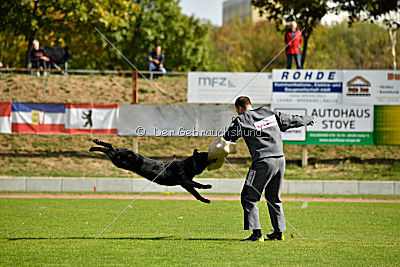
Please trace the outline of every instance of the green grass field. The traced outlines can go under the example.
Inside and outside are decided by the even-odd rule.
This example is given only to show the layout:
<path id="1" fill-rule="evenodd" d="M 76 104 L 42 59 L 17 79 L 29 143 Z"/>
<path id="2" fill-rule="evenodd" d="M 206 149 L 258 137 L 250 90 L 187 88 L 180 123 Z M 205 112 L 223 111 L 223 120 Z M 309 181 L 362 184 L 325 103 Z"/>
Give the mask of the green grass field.
<path id="1" fill-rule="evenodd" d="M 303 240 L 289 225 L 285 241 L 270 241 L 263 243 L 244 243 L 237 241 L 250 233 L 242 231 L 242 211 L 239 201 L 215 201 L 208 205 L 196 201 L 154 200 L 138 200 L 97 240 L 91 239 L 107 225 L 122 208 L 128 204 L 130 200 L 76 199 L 0 199 L 0 247 L 0 265 L 101 265 L 211 265 L 215 266 L 270 265 L 299 265 L 376 266 L 399 265 L 400 211 L 400 203 L 319 203 L 309 202 L 305 209 L 302 202 L 291 202 L 283 203 L 287 218 L 308 238 Z M 265 203 L 259 204 L 264 233 L 271 229 Z M 294 233 L 294 238 L 290 238 L 290 233 Z"/>

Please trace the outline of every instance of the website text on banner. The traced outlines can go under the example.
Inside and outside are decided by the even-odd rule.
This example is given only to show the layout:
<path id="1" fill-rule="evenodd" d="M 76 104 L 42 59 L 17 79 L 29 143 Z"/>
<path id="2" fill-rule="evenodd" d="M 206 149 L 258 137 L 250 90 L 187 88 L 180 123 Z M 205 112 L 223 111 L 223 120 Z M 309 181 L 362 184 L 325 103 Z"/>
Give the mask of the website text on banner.
<path id="1" fill-rule="evenodd" d="M 272 103 L 275 104 L 342 104 L 342 71 L 338 70 L 286 70 L 278 69 L 273 71 L 273 86 Z"/>
<path id="2" fill-rule="evenodd" d="M 254 104 L 271 104 L 272 88 L 272 73 L 248 73 L 244 72 L 240 73 L 228 72 L 189 72 L 188 77 L 188 103 L 211 103 L 228 104 L 236 94 L 248 96 Z"/>
<path id="3" fill-rule="evenodd" d="M 272 109 L 290 114 L 309 115 L 313 116 L 316 122 L 313 127 L 308 127 L 305 133 L 295 129 L 282 134 L 286 144 L 303 144 L 326 145 L 373 145 L 374 110 L 372 105 L 364 106 L 334 105 L 328 105 L 315 104 L 311 105 L 273 105 Z"/>
<path id="4" fill-rule="evenodd" d="M 393 105 L 400 105 L 400 71 L 378 70 L 343 70 L 343 103 L 353 105 L 351 104 Z"/>

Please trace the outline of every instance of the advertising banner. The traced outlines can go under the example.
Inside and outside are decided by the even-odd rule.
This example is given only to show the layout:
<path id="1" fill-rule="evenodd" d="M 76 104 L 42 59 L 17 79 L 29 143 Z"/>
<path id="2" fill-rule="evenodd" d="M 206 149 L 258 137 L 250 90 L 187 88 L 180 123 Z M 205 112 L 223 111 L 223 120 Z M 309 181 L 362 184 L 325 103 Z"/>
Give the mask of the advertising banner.
<path id="1" fill-rule="evenodd" d="M 175 110 L 171 105 L 133 105 L 121 104 L 119 108 L 119 113 L 118 134 L 124 136 L 146 136 L 169 137 L 183 137 L 220 136 L 224 134 L 232 120 L 237 115 L 233 107 L 229 106 L 224 110 L 224 106 L 208 105 L 177 105 Z"/>
<path id="2" fill-rule="evenodd" d="M 12 133 L 39 134 L 66 134 L 65 125 L 65 104 L 33 103 L 26 103 L 12 102 L 12 110 L 11 114 L 12 118 Z"/>
<path id="3" fill-rule="evenodd" d="M 338 70 L 289 70 L 278 69 L 273 71 L 273 87 L 272 104 L 278 104 L 342 104 L 342 71 Z"/>
<path id="4" fill-rule="evenodd" d="M 69 134 L 117 134 L 118 114 L 118 104 L 66 104 L 66 128 Z"/>
<path id="5" fill-rule="evenodd" d="M 282 112 L 289 111 L 285 113 L 303 115 L 305 109 L 305 114 L 313 116 L 316 123 L 314 126 L 308 126 L 306 130 L 305 139 L 301 134 L 299 129 L 295 129 L 297 136 L 289 132 L 289 137 L 285 134 L 283 134 L 284 141 L 287 143 L 323 145 L 321 144 L 344 145 L 373 145 L 374 110 L 372 106 L 359 106 L 337 105 L 313 105 L 303 106 L 273 105 L 272 109 Z"/>
<path id="6" fill-rule="evenodd" d="M 218 103 L 223 104 L 234 103 L 236 96 L 248 96 L 254 104 L 270 104 L 272 95 L 272 74 L 268 73 L 242 72 L 243 73 L 225 72 L 189 72 L 188 77 L 188 103 Z"/>
<path id="7" fill-rule="evenodd" d="M 400 105 L 400 71 L 372 70 L 343 70 L 343 104 L 349 104 L 388 105 Z"/>
<path id="8" fill-rule="evenodd" d="M 375 145 L 400 145 L 400 105 L 374 105 L 375 121 L 374 125 Z"/>
<path id="9" fill-rule="evenodd" d="M 0 102 L 0 133 L 10 134 L 11 132 L 11 113 L 12 107 L 11 102 Z"/>

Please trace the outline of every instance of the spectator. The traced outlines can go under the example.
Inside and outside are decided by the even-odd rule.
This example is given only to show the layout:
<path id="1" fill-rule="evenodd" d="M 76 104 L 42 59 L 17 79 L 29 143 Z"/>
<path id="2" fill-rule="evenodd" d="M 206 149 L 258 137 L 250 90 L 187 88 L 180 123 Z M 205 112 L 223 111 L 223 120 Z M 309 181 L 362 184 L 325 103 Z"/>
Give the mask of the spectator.
<path id="1" fill-rule="evenodd" d="M 29 54 L 30 60 L 33 64 L 33 67 L 37 69 L 46 69 L 47 65 L 47 62 L 50 60 L 49 57 L 47 57 L 43 48 L 40 48 L 40 45 L 38 40 L 34 40 L 33 43 L 33 49 L 31 49 L 30 56 Z M 37 76 L 40 76 L 40 72 L 38 70 L 37 72 Z"/>
<path id="2" fill-rule="evenodd" d="M 160 45 L 156 45 L 155 50 L 149 53 L 148 58 L 148 70 L 151 71 L 160 71 L 164 73 L 166 73 L 166 69 L 164 67 L 164 62 L 165 58 L 164 54 L 161 53 L 161 49 L 162 49 Z M 153 73 L 150 73 L 150 79 L 153 79 Z"/>
<path id="3" fill-rule="evenodd" d="M 293 22 L 290 23 L 290 27 L 288 31 L 286 32 L 285 37 L 287 60 L 287 69 L 291 69 L 292 65 L 292 55 L 295 59 L 297 69 L 302 69 L 301 62 L 301 56 L 300 58 L 302 41 L 303 39 L 301 31 L 297 28 L 297 23 L 293 21 Z"/>

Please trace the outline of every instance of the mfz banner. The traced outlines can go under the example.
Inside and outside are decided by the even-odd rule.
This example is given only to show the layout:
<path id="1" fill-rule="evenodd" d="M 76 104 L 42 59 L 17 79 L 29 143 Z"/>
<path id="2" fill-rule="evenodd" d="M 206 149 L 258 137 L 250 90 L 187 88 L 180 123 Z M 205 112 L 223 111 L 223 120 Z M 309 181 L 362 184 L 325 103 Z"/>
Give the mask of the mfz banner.
<path id="1" fill-rule="evenodd" d="M 373 106 L 358 106 L 334 105 L 314 105 L 306 107 L 292 107 L 274 105 L 273 109 L 291 114 L 304 115 L 309 115 L 313 116 L 316 123 L 313 127 L 307 127 L 305 134 L 295 129 L 296 133 L 290 132 L 283 134 L 283 140 L 289 143 L 304 144 L 312 144 L 357 145 L 373 145 Z"/>
<path id="2" fill-rule="evenodd" d="M 342 104 L 342 71 L 336 70 L 273 70 L 273 89 L 272 104 Z"/>
<path id="3" fill-rule="evenodd" d="M 188 77 L 188 103 L 219 103 L 228 104 L 238 94 L 247 96 L 256 104 L 267 104 L 271 103 L 272 89 L 272 77 L 271 73 L 252 73 L 208 72 L 189 72 Z"/>

